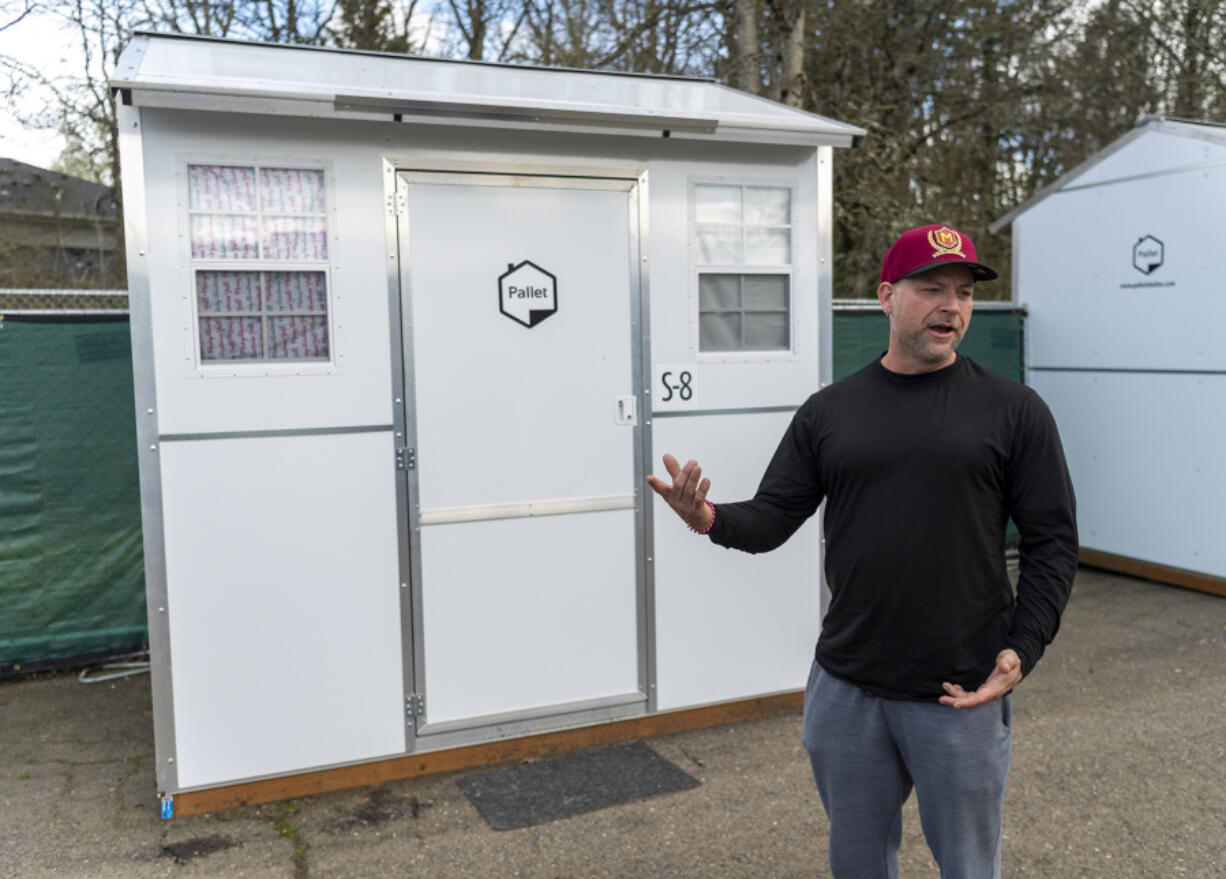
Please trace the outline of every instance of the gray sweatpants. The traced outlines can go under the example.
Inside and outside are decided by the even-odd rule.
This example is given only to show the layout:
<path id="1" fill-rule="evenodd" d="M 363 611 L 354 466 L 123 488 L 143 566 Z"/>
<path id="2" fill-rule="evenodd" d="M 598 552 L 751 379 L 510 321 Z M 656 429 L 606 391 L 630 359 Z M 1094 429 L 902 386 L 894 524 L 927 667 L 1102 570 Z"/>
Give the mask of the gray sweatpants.
<path id="1" fill-rule="evenodd" d="M 830 825 L 830 864 L 834 879 L 897 879 L 902 805 L 915 786 L 923 831 L 944 879 L 1000 879 L 1000 854 L 1003 802 L 1011 755 L 1011 696 L 971 709 L 957 709 L 934 702 L 900 701 L 878 698 L 828 674 L 814 661 L 806 689 L 802 737 Z"/>

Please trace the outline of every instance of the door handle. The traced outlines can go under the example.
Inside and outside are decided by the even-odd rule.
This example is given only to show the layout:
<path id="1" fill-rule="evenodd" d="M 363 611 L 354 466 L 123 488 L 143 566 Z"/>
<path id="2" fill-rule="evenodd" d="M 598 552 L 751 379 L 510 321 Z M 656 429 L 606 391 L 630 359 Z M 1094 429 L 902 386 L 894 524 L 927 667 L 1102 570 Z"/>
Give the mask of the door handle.
<path id="1" fill-rule="evenodd" d="M 616 398 L 616 411 L 615 420 L 617 424 L 627 424 L 632 425 L 637 423 L 637 400 L 635 396 L 631 395 L 621 396 Z"/>

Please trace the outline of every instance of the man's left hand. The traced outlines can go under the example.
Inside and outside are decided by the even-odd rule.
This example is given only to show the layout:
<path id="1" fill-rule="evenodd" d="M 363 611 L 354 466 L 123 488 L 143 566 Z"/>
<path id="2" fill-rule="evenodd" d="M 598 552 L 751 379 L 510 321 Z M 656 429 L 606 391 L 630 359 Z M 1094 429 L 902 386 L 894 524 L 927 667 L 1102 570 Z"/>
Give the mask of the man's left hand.
<path id="1" fill-rule="evenodd" d="M 998 654 L 995 667 L 984 683 L 973 692 L 966 691 L 962 686 L 946 682 L 942 685 L 947 694 L 939 699 L 940 703 L 957 708 L 973 708 L 1001 698 L 1022 680 L 1021 661 L 1013 649 L 1005 649 Z"/>

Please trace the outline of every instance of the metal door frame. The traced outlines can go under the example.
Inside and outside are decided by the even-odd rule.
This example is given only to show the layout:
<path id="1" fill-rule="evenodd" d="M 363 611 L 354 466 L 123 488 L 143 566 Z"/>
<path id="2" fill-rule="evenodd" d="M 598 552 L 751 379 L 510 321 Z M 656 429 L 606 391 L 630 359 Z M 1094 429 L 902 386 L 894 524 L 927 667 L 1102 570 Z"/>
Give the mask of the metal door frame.
<path id="1" fill-rule="evenodd" d="M 656 652 L 651 504 L 644 484 L 651 448 L 649 391 L 650 359 L 648 265 L 648 175 L 642 168 L 566 168 L 506 164 L 384 159 L 394 427 L 397 453 L 395 465 L 399 542 L 402 649 L 407 753 L 445 748 L 642 715 L 656 711 Z M 424 632 L 420 609 L 423 601 L 418 474 L 416 464 L 415 363 L 414 359 L 409 220 L 407 188 L 410 182 L 623 191 L 628 193 L 631 385 L 639 416 L 632 429 L 635 529 L 638 691 L 632 694 L 434 724 L 426 722 Z"/>

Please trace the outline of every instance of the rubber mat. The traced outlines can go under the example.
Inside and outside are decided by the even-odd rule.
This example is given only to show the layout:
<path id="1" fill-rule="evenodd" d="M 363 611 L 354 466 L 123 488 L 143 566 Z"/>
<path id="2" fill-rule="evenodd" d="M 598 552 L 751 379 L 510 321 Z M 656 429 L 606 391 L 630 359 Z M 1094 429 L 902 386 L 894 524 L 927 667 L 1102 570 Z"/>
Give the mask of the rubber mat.
<path id="1" fill-rule="evenodd" d="M 699 782 L 639 741 L 600 749 L 569 754 L 533 763 L 466 776 L 456 781 L 461 790 L 493 829 L 504 830 L 523 828 L 662 794 L 688 790 L 699 786 Z"/>

